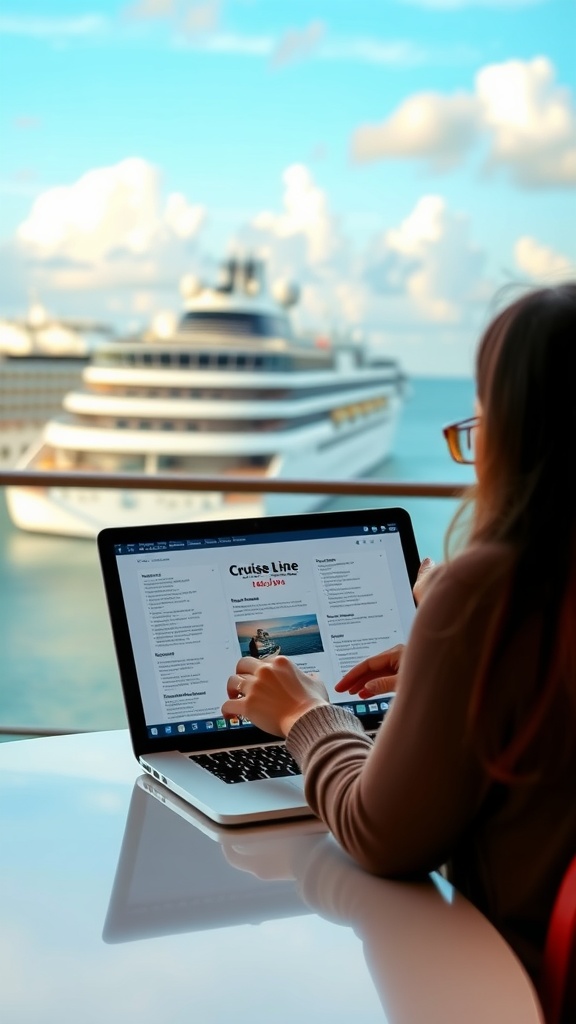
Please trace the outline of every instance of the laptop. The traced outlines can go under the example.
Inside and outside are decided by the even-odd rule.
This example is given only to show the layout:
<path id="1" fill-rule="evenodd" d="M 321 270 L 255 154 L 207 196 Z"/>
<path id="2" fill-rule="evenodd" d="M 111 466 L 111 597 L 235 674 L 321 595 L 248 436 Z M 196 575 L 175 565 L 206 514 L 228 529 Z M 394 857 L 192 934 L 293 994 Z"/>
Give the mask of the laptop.
<path id="1" fill-rule="evenodd" d="M 405 509 L 394 507 L 233 520 L 103 528 L 97 543 L 133 751 L 143 770 L 216 822 L 232 825 L 313 814 L 304 796 L 303 778 L 281 739 L 264 733 L 244 717 L 224 719 L 221 712 L 228 679 L 243 654 L 269 659 L 282 652 L 306 673 L 316 673 L 325 683 L 331 700 L 359 718 L 370 733 L 380 726 L 393 698 L 385 695 L 368 701 L 334 691 L 335 684 L 356 662 L 407 639 L 416 609 L 412 592 L 420 561 L 411 520 Z"/>
<path id="2" fill-rule="evenodd" d="M 242 828 L 229 828 L 214 823 L 147 774 L 138 777 L 134 784 L 121 847 L 103 930 L 103 941 L 113 944 L 172 934 L 246 924 L 259 924 L 265 921 L 311 913 L 298 894 L 296 882 L 289 877 L 278 877 L 278 863 L 310 854 L 326 833 L 326 828 L 315 817 L 275 823 L 268 828 L 260 823 Z"/>

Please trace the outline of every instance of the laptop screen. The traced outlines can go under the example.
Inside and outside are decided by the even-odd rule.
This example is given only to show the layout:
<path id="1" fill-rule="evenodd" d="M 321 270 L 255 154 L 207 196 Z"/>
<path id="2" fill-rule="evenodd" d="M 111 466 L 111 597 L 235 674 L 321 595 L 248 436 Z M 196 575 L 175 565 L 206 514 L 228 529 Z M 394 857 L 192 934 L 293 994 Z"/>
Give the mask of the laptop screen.
<path id="1" fill-rule="evenodd" d="M 305 672 L 318 675 L 326 685 L 331 699 L 367 721 L 386 710 L 383 700 L 364 701 L 334 691 L 333 686 L 357 661 L 406 640 L 415 611 L 412 587 L 419 562 L 408 515 L 402 508 L 241 521 L 102 531 L 99 542 L 123 682 L 132 674 L 138 690 L 141 732 L 149 750 L 170 747 L 173 741 L 208 739 L 228 745 L 232 734 L 254 730 L 251 722 L 241 717 L 226 719 L 221 714 L 228 679 L 242 655 L 265 659 L 283 653 Z M 120 615 L 114 591 L 120 591 L 124 615 Z M 110 561 L 115 562 L 114 583 L 110 589 Z"/>

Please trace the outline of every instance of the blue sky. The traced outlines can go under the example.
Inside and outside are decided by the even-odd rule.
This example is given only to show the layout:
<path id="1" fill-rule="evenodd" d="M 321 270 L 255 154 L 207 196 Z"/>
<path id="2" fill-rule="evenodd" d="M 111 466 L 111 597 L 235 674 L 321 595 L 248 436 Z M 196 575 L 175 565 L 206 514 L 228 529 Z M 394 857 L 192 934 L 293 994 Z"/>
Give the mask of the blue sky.
<path id="1" fill-rule="evenodd" d="M 122 328 L 146 323 L 157 311 L 179 308 L 178 280 L 189 270 L 208 275 L 227 251 L 257 251 L 267 259 L 271 278 L 288 277 L 300 283 L 302 298 L 295 315 L 301 326 L 322 331 L 361 325 L 374 344 L 399 357 L 411 373 L 468 373 L 475 339 L 502 284 L 537 284 L 574 276 L 576 260 L 576 0 L 212 0 L 83 0 L 6 0 L 0 14 L 1 101 L 0 230 L 4 272 L 0 284 L 0 315 L 22 315 L 34 294 L 55 314 L 95 316 Z"/>

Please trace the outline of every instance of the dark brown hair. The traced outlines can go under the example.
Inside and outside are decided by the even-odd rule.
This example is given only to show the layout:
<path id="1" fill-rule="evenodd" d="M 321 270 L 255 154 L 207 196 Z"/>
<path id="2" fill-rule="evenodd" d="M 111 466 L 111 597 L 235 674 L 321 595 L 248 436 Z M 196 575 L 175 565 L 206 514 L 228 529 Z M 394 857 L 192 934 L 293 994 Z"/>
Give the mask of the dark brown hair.
<path id="1" fill-rule="evenodd" d="M 471 724 L 485 751 L 490 750 L 490 766 L 495 776 L 508 780 L 515 776 L 515 768 L 536 737 L 559 690 L 563 687 L 576 704 L 576 503 L 572 495 L 576 452 L 576 281 L 526 293 L 506 307 L 492 320 L 479 342 L 476 363 L 477 392 L 482 412 L 482 464 L 478 482 L 471 491 L 469 543 L 504 542 L 510 553 L 509 565 L 504 566 L 503 587 L 479 668 L 471 704 Z M 508 641 L 528 618 L 536 623 L 539 637 L 538 693 L 506 747 L 495 752 L 490 738 L 490 669 Z"/>

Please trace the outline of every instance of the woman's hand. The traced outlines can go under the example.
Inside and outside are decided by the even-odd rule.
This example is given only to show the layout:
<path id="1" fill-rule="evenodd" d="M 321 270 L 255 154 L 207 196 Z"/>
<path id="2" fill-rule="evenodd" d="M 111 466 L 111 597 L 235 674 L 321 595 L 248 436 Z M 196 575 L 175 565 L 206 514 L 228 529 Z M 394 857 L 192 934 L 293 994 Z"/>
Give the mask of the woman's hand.
<path id="1" fill-rule="evenodd" d="M 313 708 L 328 702 L 328 694 L 323 684 L 318 680 L 302 672 L 286 657 L 282 655 L 263 661 L 250 657 L 242 657 L 236 666 L 236 673 L 229 677 L 227 685 L 228 699 L 222 706 L 222 713 L 225 717 L 242 716 L 264 731 L 274 735 L 286 736 L 297 719 Z"/>
<path id="2" fill-rule="evenodd" d="M 396 691 L 396 680 L 404 648 L 404 644 L 399 644 L 377 655 L 368 658 L 352 669 L 335 685 L 336 692 L 347 692 L 358 695 L 362 699 L 366 699 L 376 695 Z M 429 582 L 431 572 L 435 567 L 435 563 L 428 557 L 421 562 L 413 591 L 416 604 L 420 601 Z"/>
<path id="3" fill-rule="evenodd" d="M 399 644 L 387 650 L 363 661 L 352 669 L 336 684 L 335 689 L 338 693 L 347 692 L 358 695 L 362 699 L 366 699 L 375 695 L 395 691 L 396 687 L 396 679 L 404 649 L 404 644 Z"/>

